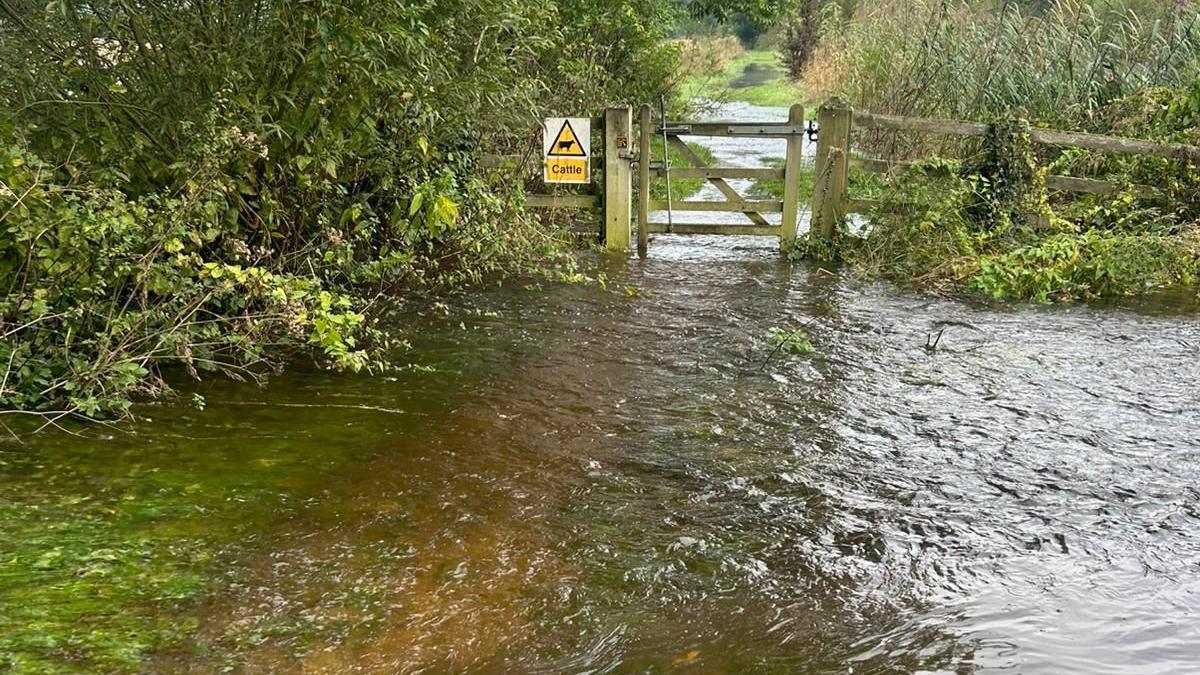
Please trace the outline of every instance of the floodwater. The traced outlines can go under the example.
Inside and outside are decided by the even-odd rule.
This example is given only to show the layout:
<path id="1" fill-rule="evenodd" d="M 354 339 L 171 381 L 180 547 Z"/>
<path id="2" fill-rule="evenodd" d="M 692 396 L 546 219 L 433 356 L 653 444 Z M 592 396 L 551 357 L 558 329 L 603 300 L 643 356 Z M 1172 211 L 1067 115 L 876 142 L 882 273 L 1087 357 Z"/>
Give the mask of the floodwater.
<path id="1" fill-rule="evenodd" d="M 205 567 L 213 593 L 186 614 L 199 620 L 186 644 L 159 654 L 148 669 L 157 672 L 663 672 L 875 672 L 1172 673 L 1200 671 L 1200 321 L 1194 305 L 1163 300 L 1119 306 L 993 306 L 925 296 L 855 279 L 845 269 L 783 264 L 773 239 L 658 236 L 647 260 L 598 260 L 608 284 L 488 289 L 445 300 L 445 306 L 414 302 L 391 320 L 414 340 L 416 369 L 376 378 L 297 371 L 277 378 L 265 392 L 221 381 L 205 386 L 206 411 L 147 406 L 133 435 L 116 433 L 108 440 L 42 437 L 20 450 L 53 458 L 96 457 L 86 475 L 52 484 L 101 491 L 131 466 L 175 472 L 200 508 L 171 514 L 172 522 L 239 532 Z M 767 339 L 772 328 L 804 329 L 816 350 L 806 357 L 782 353 Z M 250 491 L 251 476 L 281 467 L 269 490 Z M 24 478 L 8 472 L 9 491 Z"/>
<path id="2" fill-rule="evenodd" d="M 780 69 L 768 64 L 758 63 L 751 63 L 746 65 L 741 75 L 729 82 L 728 86 L 732 89 L 742 89 L 770 83 L 780 78 L 783 74 Z"/>

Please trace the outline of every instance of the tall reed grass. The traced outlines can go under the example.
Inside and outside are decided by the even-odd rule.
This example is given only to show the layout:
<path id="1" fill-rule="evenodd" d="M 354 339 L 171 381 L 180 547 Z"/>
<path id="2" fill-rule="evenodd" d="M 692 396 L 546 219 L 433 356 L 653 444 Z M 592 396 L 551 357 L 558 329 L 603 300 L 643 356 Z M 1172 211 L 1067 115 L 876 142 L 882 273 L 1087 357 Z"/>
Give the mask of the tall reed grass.
<path id="1" fill-rule="evenodd" d="M 843 14 L 836 3 L 828 5 L 821 45 L 804 75 L 805 89 L 817 100 L 839 93 L 859 108 L 886 113 L 982 120 L 1021 112 L 1036 124 L 1103 132 L 1112 126 L 1103 111 L 1110 102 L 1150 87 L 1186 87 L 1200 80 L 1200 6 L 1192 0 L 1148 0 L 1138 3 L 1055 0 L 1042 10 L 1025 9 L 1014 1 L 986 2 L 967 0 L 861 0 L 852 17 Z"/>

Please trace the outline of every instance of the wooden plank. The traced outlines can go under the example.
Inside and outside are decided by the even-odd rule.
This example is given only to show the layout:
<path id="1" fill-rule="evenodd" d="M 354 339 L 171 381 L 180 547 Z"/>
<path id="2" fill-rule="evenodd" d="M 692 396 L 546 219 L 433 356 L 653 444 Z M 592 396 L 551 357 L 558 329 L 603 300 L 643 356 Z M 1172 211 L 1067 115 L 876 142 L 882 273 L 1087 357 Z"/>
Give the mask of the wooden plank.
<path id="1" fill-rule="evenodd" d="M 745 136 L 782 137 L 789 135 L 803 133 L 802 119 L 800 124 L 773 122 L 710 122 L 702 123 L 672 122 L 665 125 L 667 133 L 672 135 L 712 136 L 716 137 Z M 656 128 L 656 133 L 661 133 L 663 129 L 661 125 Z"/>
<path id="2" fill-rule="evenodd" d="M 653 132 L 651 105 L 643 104 L 640 109 L 639 116 L 639 174 L 638 189 L 638 239 L 637 243 L 638 257 L 644 259 L 647 255 L 650 190 L 651 186 L 651 140 Z"/>
<path id="3" fill-rule="evenodd" d="M 652 233 L 700 234 L 740 235 L 763 236 L 779 236 L 781 229 L 777 226 L 736 225 L 713 223 L 675 223 L 670 226 L 666 223 L 650 222 L 647 230 Z"/>
<path id="4" fill-rule="evenodd" d="M 735 136 L 789 137 L 804 134 L 803 118 L 797 123 L 786 125 L 762 125 L 756 126 L 730 125 L 727 129 L 728 135 Z"/>
<path id="5" fill-rule="evenodd" d="M 1045 145 L 1076 147 L 1118 154 L 1146 155 L 1183 160 L 1193 162 L 1200 162 L 1200 147 L 1182 144 L 1167 144 L 1135 139 L 1042 129 L 1033 129 L 1030 133 L 1030 140 Z"/>
<path id="6" fill-rule="evenodd" d="M 1076 147 L 1112 153 L 1154 156 L 1200 162 L 1200 147 L 1186 144 L 1174 144 L 1111 136 L 1037 128 L 1030 130 L 1030 137 L 1033 142 L 1045 145 Z M 862 112 L 854 112 L 853 123 L 856 128 L 871 129 L 890 129 L 949 135 L 976 137 L 986 135 L 989 126 L 983 123 L 953 120 L 930 119 Z"/>
<path id="7" fill-rule="evenodd" d="M 1046 187 L 1054 190 L 1100 194 L 1109 194 L 1118 192 L 1128 186 L 1124 184 L 1093 179 L 1059 175 L 1046 175 Z M 851 159 L 851 167 L 872 173 L 887 173 L 895 169 L 905 169 L 917 166 L 916 162 L 883 160 L 871 158 L 855 157 Z M 1128 185 L 1137 194 L 1149 195 L 1160 191 L 1153 186 L 1141 184 Z"/>
<path id="8" fill-rule="evenodd" d="M 784 175 L 784 169 L 764 168 L 702 167 L 704 168 L 684 167 L 680 168 L 670 167 L 671 177 L 694 178 L 749 179 L 757 180 L 766 179 L 782 179 Z M 656 163 L 651 167 L 654 175 L 659 177 L 664 176 L 666 172 Z"/>
<path id="9" fill-rule="evenodd" d="M 567 195 L 526 194 L 526 206 L 537 208 L 578 208 L 582 209 L 597 208 L 600 204 L 600 199 L 598 195 Z"/>
<path id="10" fill-rule="evenodd" d="M 781 253 L 788 254 L 794 245 L 797 233 L 799 213 L 799 181 L 801 168 L 803 147 L 803 136 L 795 132 L 787 137 L 786 146 L 784 188 L 780 234 Z M 793 104 L 789 110 L 789 123 L 802 126 L 804 119 L 804 108 L 799 104 Z"/>
<path id="11" fill-rule="evenodd" d="M 698 156 L 677 136 L 669 136 L 669 143 L 690 162 L 698 168 L 707 168 L 707 164 Z M 736 190 L 721 178 L 709 178 L 709 182 L 715 186 L 726 198 L 732 201 L 740 201 L 741 197 Z M 770 226 L 769 222 L 758 213 L 746 213 L 754 224 L 763 227 Z"/>
<path id="12" fill-rule="evenodd" d="M 757 200 L 751 201 L 743 200 L 729 201 L 673 201 L 670 205 L 671 211 L 716 212 L 729 212 L 742 213 L 748 215 L 758 213 L 781 213 L 783 209 L 783 202 L 775 200 Z M 651 210 L 666 210 L 669 203 L 665 200 L 652 200 L 648 203 Z"/>
<path id="13" fill-rule="evenodd" d="M 608 108 L 606 112 L 604 140 L 605 153 L 604 158 L 604 195 L 605 245 L 607 250 L 614 252 L 626 252 L 630 249 L 632 213 L 632 181 L 630 161 L 621 155 L 629 151 L 629 147 L 620 147 L 619 139 L 624 139 L 627 144 L 632 132 L 632 109 L 628 106 Z"/>
<path id="14" fill-rule="evenodd" d="M 913 166 L 913 162 L 894 160 L 883 160 L 879 159 L 855 156 L 851 158 L 850 163 L 851 167 L 870 173 L 888 173 L 894 169 L 901 168 L 908 168 Z"/>
<path id="15" fill-rule="evenodd" d="M 1128 187 L 1136 193 L 1143 195 L 1151 195 L 1161 191 L 1157 188 L 1149 185 L 1137 184 L 1128 185 L 1120 183 L 1084 178 L 1057 175 L 1046 175 L 1046 185 L 1048 189 L 1096 194 L 1110 194 L 1119 192 Z"/>
<path id="16" fill-rule="evenodd" d="M 912 131 L 947 135 L 970 136 L 982 136 L 987 133 L 988 125 L 980 123 L 951 120 L 931 119 L 861 112 L 854 112 L 852 116 L 852 123 L 855 128 L 872 129 L 886 129 Z"/>

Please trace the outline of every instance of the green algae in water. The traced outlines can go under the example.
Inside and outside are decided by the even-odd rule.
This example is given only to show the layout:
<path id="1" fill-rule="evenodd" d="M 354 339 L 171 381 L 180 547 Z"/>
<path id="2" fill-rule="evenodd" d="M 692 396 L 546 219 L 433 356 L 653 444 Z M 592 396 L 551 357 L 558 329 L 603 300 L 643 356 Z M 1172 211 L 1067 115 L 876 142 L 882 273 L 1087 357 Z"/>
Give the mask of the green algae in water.
<path id="1" fill-rule="evenodd" d="M 0 446 L 0 671 L 25 673 L 124 672 L 138 671 L 149 654 L 179 645 L 195 630 L 199 605 L 212 589 L 222 556 L 232 555 L 282 513 L 307 484 L 356 454 L 355 434 L 365 429 L 362 418 L 371 412 L 332 410 L 304 419 L 307 442 L 285 441 L 254 430 L 280 427 L 300 412 L 266 408 L 231 408 L 212 405 L 199 421 L 176 409 L 160 410 L 166 419 L 153 421 L 150 441 L 132 435 L 103 440 L 39 435 L 23 445 Z M 190 437 L 184 434 L 213 432 L 211 437 Z"/>

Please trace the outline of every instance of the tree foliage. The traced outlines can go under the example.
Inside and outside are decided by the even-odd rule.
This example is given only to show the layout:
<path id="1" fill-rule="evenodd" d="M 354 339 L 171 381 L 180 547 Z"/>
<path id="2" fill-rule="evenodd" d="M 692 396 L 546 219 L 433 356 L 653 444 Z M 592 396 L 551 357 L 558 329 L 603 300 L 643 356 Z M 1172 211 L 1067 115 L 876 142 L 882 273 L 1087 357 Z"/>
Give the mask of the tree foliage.
<path id="1" fill-rule="evenodd" d="M 130 392 L 161 390 L 162 364 L 177 363 L 196 375 L 207 367 L 250 378 L 278 368 L 288 347 L 306 346 L 332 367 L 359 369 L 379 365 L 368 315 L 369 299 L 425 279 L 468 281 L 494 271 L 517 272 L 543 266 L 558 254 L 558 238 L 512 206 L 510 196 L 476 167 L 482 151 L 525 147 L 541 115 L 596 113 L 603 104 L 648 100 L 667 89 L 678 55 L 662 41 L 674 10 L 653 0 L 595 0 L 557 4 L 531 0 L 421 0 L 410 2 L 223 0 L 183 4 L 172 0 L 0 0 L 0 272 L 11 283 L 0 298 L 0 407 L 77 410 L 96 415 L 125 408 Z"/>

